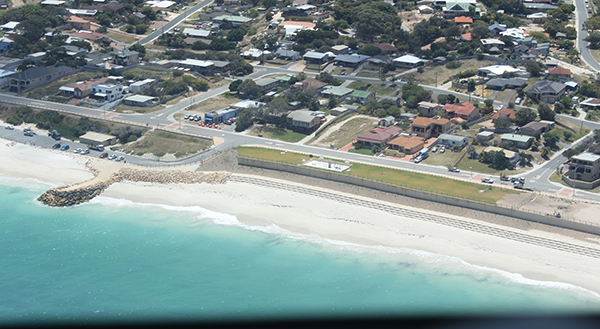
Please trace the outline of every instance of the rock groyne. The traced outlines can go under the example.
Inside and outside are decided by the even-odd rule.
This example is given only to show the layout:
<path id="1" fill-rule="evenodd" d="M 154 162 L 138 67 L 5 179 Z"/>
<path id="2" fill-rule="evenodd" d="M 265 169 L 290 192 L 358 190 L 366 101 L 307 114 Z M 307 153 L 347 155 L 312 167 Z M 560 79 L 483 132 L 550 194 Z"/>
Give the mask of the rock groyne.
<path id="1" fill-rule="evenodd" d="M 63 207 L 70 206 L 86 202 L 99 195 L 107 188 L 114 183 L 123 181 L 157 183 L 162 184 L 198 184 L 202 183 L 215 184 L 225 184 L 230 174 L 221 172 L 207 173 L 196 171 L 169 171 L 147 170 L 140 170 L 129 168 L 122 168 L 109 178 L 99 182 L 97 178 L 86 182 L 53 188 L 43 193 L 37 200 L 46 205 L 56 207 Z"/>

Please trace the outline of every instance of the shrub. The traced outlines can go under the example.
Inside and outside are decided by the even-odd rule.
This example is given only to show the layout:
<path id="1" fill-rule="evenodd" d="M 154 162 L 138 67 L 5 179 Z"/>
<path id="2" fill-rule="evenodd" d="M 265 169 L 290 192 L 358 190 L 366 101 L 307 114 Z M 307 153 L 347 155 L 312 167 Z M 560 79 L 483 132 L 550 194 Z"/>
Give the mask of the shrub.
<path id="1" fill-rule="evenodd" d="M 451 69 L 456 69 L 462 66 L 462 63 L 459 61 L 451 61 L 446 64 L 446 68 Z"/>

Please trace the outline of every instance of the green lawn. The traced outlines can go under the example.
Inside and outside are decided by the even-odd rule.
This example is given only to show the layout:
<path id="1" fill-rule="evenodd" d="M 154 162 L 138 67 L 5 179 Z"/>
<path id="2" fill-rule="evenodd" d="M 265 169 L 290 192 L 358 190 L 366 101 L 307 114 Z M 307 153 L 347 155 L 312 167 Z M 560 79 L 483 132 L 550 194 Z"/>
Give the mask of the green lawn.
<path id="1" fill-rule="evenodd" d="M 490 204 L 494 204 L 508 194 L 519 194 L 520 192 L 509 189 L 495 188 L 489 191 L 488 187 L 480 184 L 450 179 L 445 177 L 436 176 L 406 171 L 359 163 L 353 163 L 351 169 L 351 173 L 345 172 L 343 174 L 380 181 L 394 185 L 403 186 L 408 188 L 436 193 L 466 199 L 474 200 Z M 240 156 L 296 165 L 300 164 L 309 157 L 307 155 L 294 153 L 277 150 L 252 147 L 238 147 L 237 149 Z M 344 161 L 338 159 L 339 163 Z"/>
<path id="2" fill-rule="evenodd" d="M 575 123 L 569 122 L 570 121 L 557 120 L 556 123 L 555 128 L 550 131 L 556 133 L 559 137 L 561 142 L 567 143 L 571 143 L 587 135 L 590 131 L 589 129 Z M 573 136 L 568 140 L 565 139 L 564 132 L 569 131 Z"/>
<path id="3" fill-rule="evenodd" d="M 108 31 L 107 36 L 118 41 L 128 44 L 132 44 L 138 40 L 138 39 L 131 36 L 121 34 L 119 33 L 109 32 Z"/>
<path id="4" fill-rule="evenodd" d="M 360 154 L 367 155 L 373 155 L 372 150 L 368 148 L 364 148 L 358 149 L 352 148 L 348 150 L 348 152 Z"/>
<path id="5" fill-rule="evenodd" d="M 267 125 L 269 126 L 263 126 L 256 128 L 249 132 L 250 135 L 258 136 L 259 134 L 266 138 L 271 139 L 279 140 L 292 143 L 298 142 L 308 135 L 296 132 L 286 129 L 279 128 L 275 126 Z"/>

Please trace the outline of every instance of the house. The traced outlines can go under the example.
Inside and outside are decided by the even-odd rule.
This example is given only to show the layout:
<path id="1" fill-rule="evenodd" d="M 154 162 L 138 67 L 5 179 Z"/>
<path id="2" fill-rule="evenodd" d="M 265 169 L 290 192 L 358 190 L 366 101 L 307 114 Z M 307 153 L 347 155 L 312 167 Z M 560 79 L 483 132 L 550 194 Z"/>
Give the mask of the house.
<path id="1" fill-rule="evenodd" d="M 516 134 L 503 134 L 501 137 L 501 142 L 508 142 L 512 143 L 515 147 L 523 149 L 527 149 L 531 146 L 531 142 L 534 138 L 535 137 Z"/>
<path id="2" fill-rule="evenodd" d="M 336 45 L 330 48 L 332 48 L 333 49 L 333 53 L 337 55 L 338 54 L 344 54 L 348 52 L 349 48 L 347 45 L 343 45 L 343 44 L 341 45 Z"/>
<path id="3" fill-rule="evenodd" d="M 391 102 L 392 103 L 396 106 L 400 106 L 402 102 L 402 99 L 398 97 L 388 96 L 381 96 L 379 99 L 379 103 L 387 102 Z"/>
<path id="4" fill-rule="evenodd" d="M 186 59 L 184 60 L 179 62 L 177 65 L 186 69 L 189 69 L 190 71 L 197 72 L 204 75 L 208 75 L 212 74 L 212 70 L 215 64 L 211 61 L 207 61 L 192 59 Z"/>
<path id="5" fill-rule="evenodd" d="M 9 77 L 15 73 L 14 71 L 4 69 L 0 69 L 0 86 L 2 86 L 6 85 L 9 81 Z"/>
<path id="6" fill-rule="evenodd" d="M 10 49 L 14 45 L 14 41 L 8 38 L 4 37 L 0 37 L 0 53 L 4 53 Z"/>
<path id="7" fill-rule="evenodd" d="M 311 78 L 298 82 L 293 86 L 298 87 L 313 89 L 320 89 L 328 85 L 327 84 L 327 83 L 322 82 L 313 78 Z"/>
<path id="8" fill-rule="evenodd" d="M 459 37 L 460 41 L 467 42 L 471 42 L 473 37 L 472 38 L 472 34 L 470 32 L 468 33 L 461 34 L 460 39 Z"/>
<path id="9" fill-rule="evenodd" d="M 504 47 L 505 45 L 506 44 L 502 41 L 497 39 L 482 39 L 480 40 L 481 44 L 481 50 L 484 52 L 490 52 L 491 48 L 495 47 L 499 49 Z"/>
<path id="10" fill-rule="evenodd" d="M 392 58 L 388 56 L 377 55 L 371 57 L 366 60 L 364 66 L 363 64 L 363 69 L 366 70 L 371 70 L 378 71 L 383 68 L 386 64 L 391 63 L 393 59 Z"/>
<path id="11" fill-rule="evenodd" d="M 472 14 L 479 15 L 481 10 L 473 5 L 467 2 L 457 2 L 451 3 L 447 2 L 446 6 L 442 7 L 443 17 L 447 19 L 456 17 L 461 16 L 471 16 L 470 7 L 474 8 Z"/>
<path id="12" fill-rule="evenodd" d="M 389 148 L 407 154 L 413 154 L 424 148 L 426 140 L 422 137 L 414 136 L 410 136 L 402 134 L 388 142 Z"/>
<path id="13" fill-rule="evenodd" d="M 513 123 L 516 117 L 516 111 L 513 109 L 508 108 L 504 108 L 492 115 L 492 122 L 493 122 L 497 121 L 495 120 L 504 119 L 508 120 Z"/>
<path id="14" fill-rule="evenodd" d="M 548 71 L 548 76 L 552 78 L 557 78 L 561 80 L 571 79 L 571 71 L 568 69 L 560 67 L 556 67 L 554 68 L 550 68 Z"/>
<path id="15" fill-rule="evenodd" d="M 520 71 L 520 70 L 511 66 L 507 65 L 493 65 L 486 67 L 478 68 L 477 71 L 478 76 L 485 77 L 490 77 L 501 76 L 506 73 L 515 73 Z"/>
<path id="16" fill-rule="evenodd" d="M 243 16 L 221 15 L 223 16 L 218 16 L 214 18 L 213 17 L 213 22 L 219 23 L 222 29 L 223 28 L 228 28 L 247 27 L 250 25 L 253 20 L 252 18 L 248 18 Z"/>
<path id="17" fill-rule="evenodd" d="M 262 92 L 264 93 L 277 88 L 280 85 L 281 81 L 273 78 L 263 78 L 255 81 L 256 85 L 260 87 Z"/>
<path id="18" fill-rule="evenodd" d="M 175 8 L 177 2 L 165 0 L 152 0 L 150 1 L 146 1 L 146 5 L 151 7 L 155 10 L 170 10 Z"/>
<path id="19" fill-rule="evenodd" d="M 297 110 L 290 112 L 287 116 L 286 121 L 288 129 L 300 132 L 309 133 L 314 131 L 319 128 L 319 127 L 323 121 L 324 116 L 324 112 L 317 111 Z"/>
<path id="20" fill-rule="evenodd" d="M 224 5 L 227 7 L 236 6 L 240 5 L 240 1 L 238 0 L 224 0 Z"/>
<path id="21" fill-rule="evenodd" d="M 184 28 L 183 33 L 189 37 L 198 38 L 210 38 L 212 34 L 210 30 L 197 29 L 191 28 Z"/>
<path id="22" fill-rule="evenodd" d="M 441 134 L 438 138 L 438 143 L 442 145 L 444 145 L 448 147 L 458 146 L 462 148 L 468 144 L 468 136 L 461 136 L 449 134 Z"/>
<path id="23" fill-rule="evenodd" d="M 418 103 L 418 111 L 420 116 L 429 117 L 437 116 L 442 109 L 443 105 L 440 104 L 423 101 Z"/>
<path id="24" fill-rule="evenodd" d="M 531 14 L 526 16 L 528 20 L 529 19 L 532 20 L 533 23 L 537 24 L 541 24 L 547 21 L 548 17 L 547 13 L 539 12 L 537 13 Z"/>
<path id="25" fill-rule="evenodd" d="M 418 67 L 429 61 L 410 55 L 404 55 L 393 60 L 393 61 L 397 67 L 411 68 Z"/>
<path id="26" fill-rule="evenodd" d="M 312 5 L 304 4 L 306 5 L 293 6 L 289 7 L 285 7 L 281 9 L 282 16 L 308 16 L 313 12 L 316 7 Z"/>
<path id="27" fill-rule="evenodd" d="M 79 141 L 83 144 L 94 145 L 103 145 L 105 146 L 117 144 L 118 140 L 116 136 L 104 134 L 90 131 L 79 137 Z"/>
<path id="28" fill-rule="evenodd" d="M 473 23 L 473 19 L 469 17 L 464 16 L 454 17 L 454 22 L 457 24 L 469 24 Z"/>
<path id="29" fill-rule="evenodd" d="M 288 61 L 294 61 L 299 59 L 300 58 L 300 54 L 298 51 L 281 49 L 280 47 L 275 54 L 277 58 L 282 59 Z"/>
<path id="30" fill-rule="evenodd" d="M 74 29 L 79 30 L 90 30 L 91 25 L 90 21 L 84 19 L 74 15 L 71 15 L 68 19 L 67 21 Z"/>
<path id="31" fill-rule="evenodd" d="M 110 2 L 99 7 L 100 11 L 107 13 L 116 13 L 120 11 L 126 7 L 122 4 L 118 2 Z"/>
<path id="32" fill-rule="evenodd" d="M 141 95 L 134 95 L 126 98 L 124 98 L 123 103 L 126 105 L 133 106 L 148 107 L 152 107 L 158 105 L 158 98 L 149 96 Z"/>
<path id="33" fill-rule="evenodd" d="M 91 41 L 98 42 L 102 40 L 108 40 L 108 39 L 107 35 L 95 32 L 91 32 L 81 31 L 82 32 L 77 32 L 71 33 L 71 37 L 89 40 Z"/>
<path id="34" fill-rule="evenodd" d="M 123 87 L 121 84 L 101 83 L 96 84 L 92 85 L 92 89 L 89 95 L 90 98 L 102 102 L 110 102 L 115 101 L 123 97 Z"/>
<path id="35" fill-rule="evenodd" d="M 496 90 L 514 89 L 519 88 L 525 87 L 527 85 L 528 79 L 522 78 L 494 78 L 486 82 L 486 88 Z"/>
<path id="36" fill-rule="evenodd" d="M 36 67 L 14 74 L 9 77 L 9 91 L 18 93 L 29 88 L 33 88 L 50 82 L 61 77 L 71 73 L 74 69 L 64 66 L 58 67 L 54 66 L 48 67 Z"/>
<path id="37" fill-rule="evenodd" d="M 11 31 L 15 29 L 16 27 L 20 22 L 14 21 L 10 21 L 0 26 L 0 29 L 4 31 Z"/>
<path id="38" fill-rule="evenodd" d="M 589 182 L 593 182 L 597 183 L 591 186 L 592 189 L 600 184 L 598 180 L 600 177 L 600 155 L 592 154 L 594 153 L 585 152 L 578 155 L 573 156 L 569 162 L 569 170 L 566 175 L 571 179 Z"/>
<path id="39" fill-rule="evenodd" d="M 83 54 L 87 53 L 87 50 L 85 49 L 74 46 L 68 45 L 63 45 L 62 47 L 65 51 L 68 56 L 71 57 L 76 57 Z"/>
<path id="40" fill-rule="evenodd" d="M 554 10 L 558 9 L 558 6 L 548 4 L 544 3 L 532 3 L 524 2 L 523 5 L 526 9 L 528 9 L 533 12 L 546 12 L 550 10 Z"/>
<path id="41" fill-rule="evenodd" d="M 510 37 L 516 42 L 521 42 L 525 37 L 525 33 L 524 29 L 518 28 L 508 28 L 504 31 L 499 33 L 501 36 L 505 36 L 505 35 Z"/>
<path id="42" fill-rule="evenodd" d="M 383 118 L 379 120 L 379 125 L 385 127 L 391 126 L 395 124 L 395 119 L 393 116 L 389 116 L 384 118 Z"/>
<path id="43" fill-rule="evenodd" d="M 156 80 L 154 79 L 146 79 L 144 80 L 135 82 L 130 84 L 129 87 L 129 92 L 134 93 L 135 93 L 143 89 L 146 89 L 150 87 Z"/>
<path id="44" fill-rule="evenodd" d="M 329 55 L 325 53 L 316 52 L 312 51 L 309 51 L 304 54 L 303 58 L 306 62 L 307 65 L 311 64 L 314 65 L 321 65 L 326 62 L 327 62 Z"/>
<path id="45" fill-rule="evenodd" d="M 442 134 L 449 130 L 451 126 L 450 120 L 443 118 L 433 118 L 417 117 L 412 121 L 411 126 L 411 132 L 416 135 L 421 137 L 428 138 Z"/>
<path id="46" fill-rule="evenodd" d="M 505 24 L 501 24 L 495 23 L 491 25 L 487 28 L 496 36 L 500 36 L 500 32 L 502 32 L 506 31 L 507 26 Z"/>
<path id="47" fill-rule="evenodd" d="M 61 94 L 64 96 L 77 98 L 82 99 L 86 97 L 90 94 L 93 84 L 104 83 L 108 78 L 106 77 L 98 79 L 92 79 L 87 81 L 71 83 L 60 87 Z"/>
<path id="48" fill-rule="evenodd" d="M 251 49 L 245 51 L 240 54 L 243 57 L 247 59 L 251 59 L 255 60 L 260 58 L 262 57 L 264 53 L 260 50 L 255 48 L 251 48 Z"/>
<path id="49" fill-rule="evenodd" d="M 113 63 L 117 65 L 124 66 L 128 66 L 133 65 L 139 63 L 139 53 L 125 48 L 111 53 L 113 57 Z"/>
<path id="50" fill-rule="evenodd" d="M 225 61 L 211 60 L 212 63 L 213 61 L 213 67 L 212 65 L 213 72 L 218 72 L 223 73 L 229 71 L 231 66 L 230 63 L 231 62 Z"/>
<path id="51" fill-rule="evenodd" d="M 519 133 L 523 135 L 534 136 L 539 136 L 544 133 L 554 128 L 554 122 L 543 120 L 539 121 L 533 121 L 528 123 L 519 129 Z"/>
<path id="52" fill-rule="evenodd" d="M 462 103 L 452 104 L 445 104 L 442 109 L 447 113 L 448 117 L 453 118 L 457 117 L 467 121 L 472 121 L 477 119 L 480 117 L 479 110 L 476 106 L 467 101 Z"/>
<path id="53" fill-rule="evenodd" d="M 338 97 L 339 101 L 341 101 L 350 96 L 355 90 L 341 86 L 326 86 L 321 90 L 321 94 L 325 96 L 328 96 L 333 95 L 334 97 Z"/>
<path id="54" fill-rule="evenodd" d="M 593 98 L 589 98 L 580 103 L 580 106 L 584 109 L 588 110 L 592 109 L 600 109 L 600 99 Z"/>
<path id="55" fill-rule="evenodd" d="M 399 135 L 402 131 L 402 128 L 395 126 L 391 126 L 384 128 L 375 128 L 367 132 L 360 135 L 356 138 L 357 142 L 366 147 L 371 147 L 376 145 L 382 148 L 386 147 L 388 142 Z"/>
<path id="56" fill-rule="evenodd" d="M 81 16 L 92 17 L 96 15 L 98 11 L 99 10 L 93 9 L 67 9 L 72 15 Z"/>
<path id="57" fill-rule="evenodd" d="M 505 156 L 506 159 L 511 163 L 517 163 L 520 159 L 520 157 L 519 152 L 516 152 L 492 146 L 489 146 L 482 151 L 486 153 L 493 152 L 503 152 Z"/>
<path id="58" fill-rule="evenodd" d="M 140 12 L 134 12 L 131 16 L 135 24 L 141 24 L 146 20 L 147 16 L 144 14 Z"/>
<path id="59" fill-rule="evenodd" d="M 574 81 L 568 81 L 563 83 L 566 85 L 566 90 L 569 91 L 574 91 L 578 89 L 579 87 L 578 83 Z"/>
<path id="60" fill-rule="evenodd" d="M 398 52 L 398 49 L 393 45 L 389 43 L 376 43 L 372 44 L 368 44 L 379 48 L 387 55 L 389 55 L 394 54 Z"/>
<path id="61" fill-rule="evenodd" d="M 530 97 L 545 103 L 552 104 L 561 99 L 565 95 L 566 87 L 563 83 L 556 82 L 548 80 L 541 80 L 526 90 L 526 94 Z"/>
<path id="62" fill-rule="evenodd" d="M 419 8 L 418 9 L 421 14 L 431 14 L 433 13 L 433 9 L 430 7 L 425 5 L 421 5 L 417 7 Z"/>
<path id="63" fill-rule="evenodd" d="M 334 60 L 338 66 L 350 67 L 355 68 L 370 57 L 371 56 L 363 55 L 354 54 L 350 55 L 337 55 L 334 59 Z"/>
<path id="64" fill-rule="evenodd" d="M 367 91 L 359 90 L 355 90 L 350 94 L 349 99 L 354 102 L 358 102 L 364 105 L 366 104 L 369 99 L 374 99 L 375 97 L 375 93 Z"/>
<path id="65" fill-rule="evenodd" d="M 495 135 L 494 132 L 490 131 L 482 131 L 476 135 L 476 138 L 480 141 L 488 141 L 493 139 Z"/>

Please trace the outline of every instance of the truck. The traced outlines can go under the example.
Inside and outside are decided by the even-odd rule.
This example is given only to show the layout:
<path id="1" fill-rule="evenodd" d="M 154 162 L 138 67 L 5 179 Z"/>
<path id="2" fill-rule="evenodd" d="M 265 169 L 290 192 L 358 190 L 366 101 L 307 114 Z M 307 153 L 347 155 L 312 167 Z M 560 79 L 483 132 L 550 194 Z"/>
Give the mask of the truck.
<path id="1" fill-rule="evenodd" d="M 52 130 L 52 131 L 48 133 L 48 137 L 49 136 L 54 139 L 57 140 L 61 140 L 61 135 L 56 130 Z"/>
<path id="2" fill-rule="evenodd" d="M 90 150 L 94 150 L 102 152 L 103 150 L 104 152 L 104 146 L 101 144 L 97 145 L 90 145 L 89 148 Z"/>
<path id="3" fill-rule="evenodd" d="M 532 188 L 527 186 L 524 186 L 524 183 L 519 181 L 520 182 L 515 183 L 514 186 L 515 189 L 519 189 L 529 191 L 531 192 L 536 191 Z"/>
<path id="4" fill-rule="evenodd" d="M 500 175 L 500 180 L 503 181 L 508 181 L 509 179 L 509 178 L 506 174 L 502 173 Z"/>

